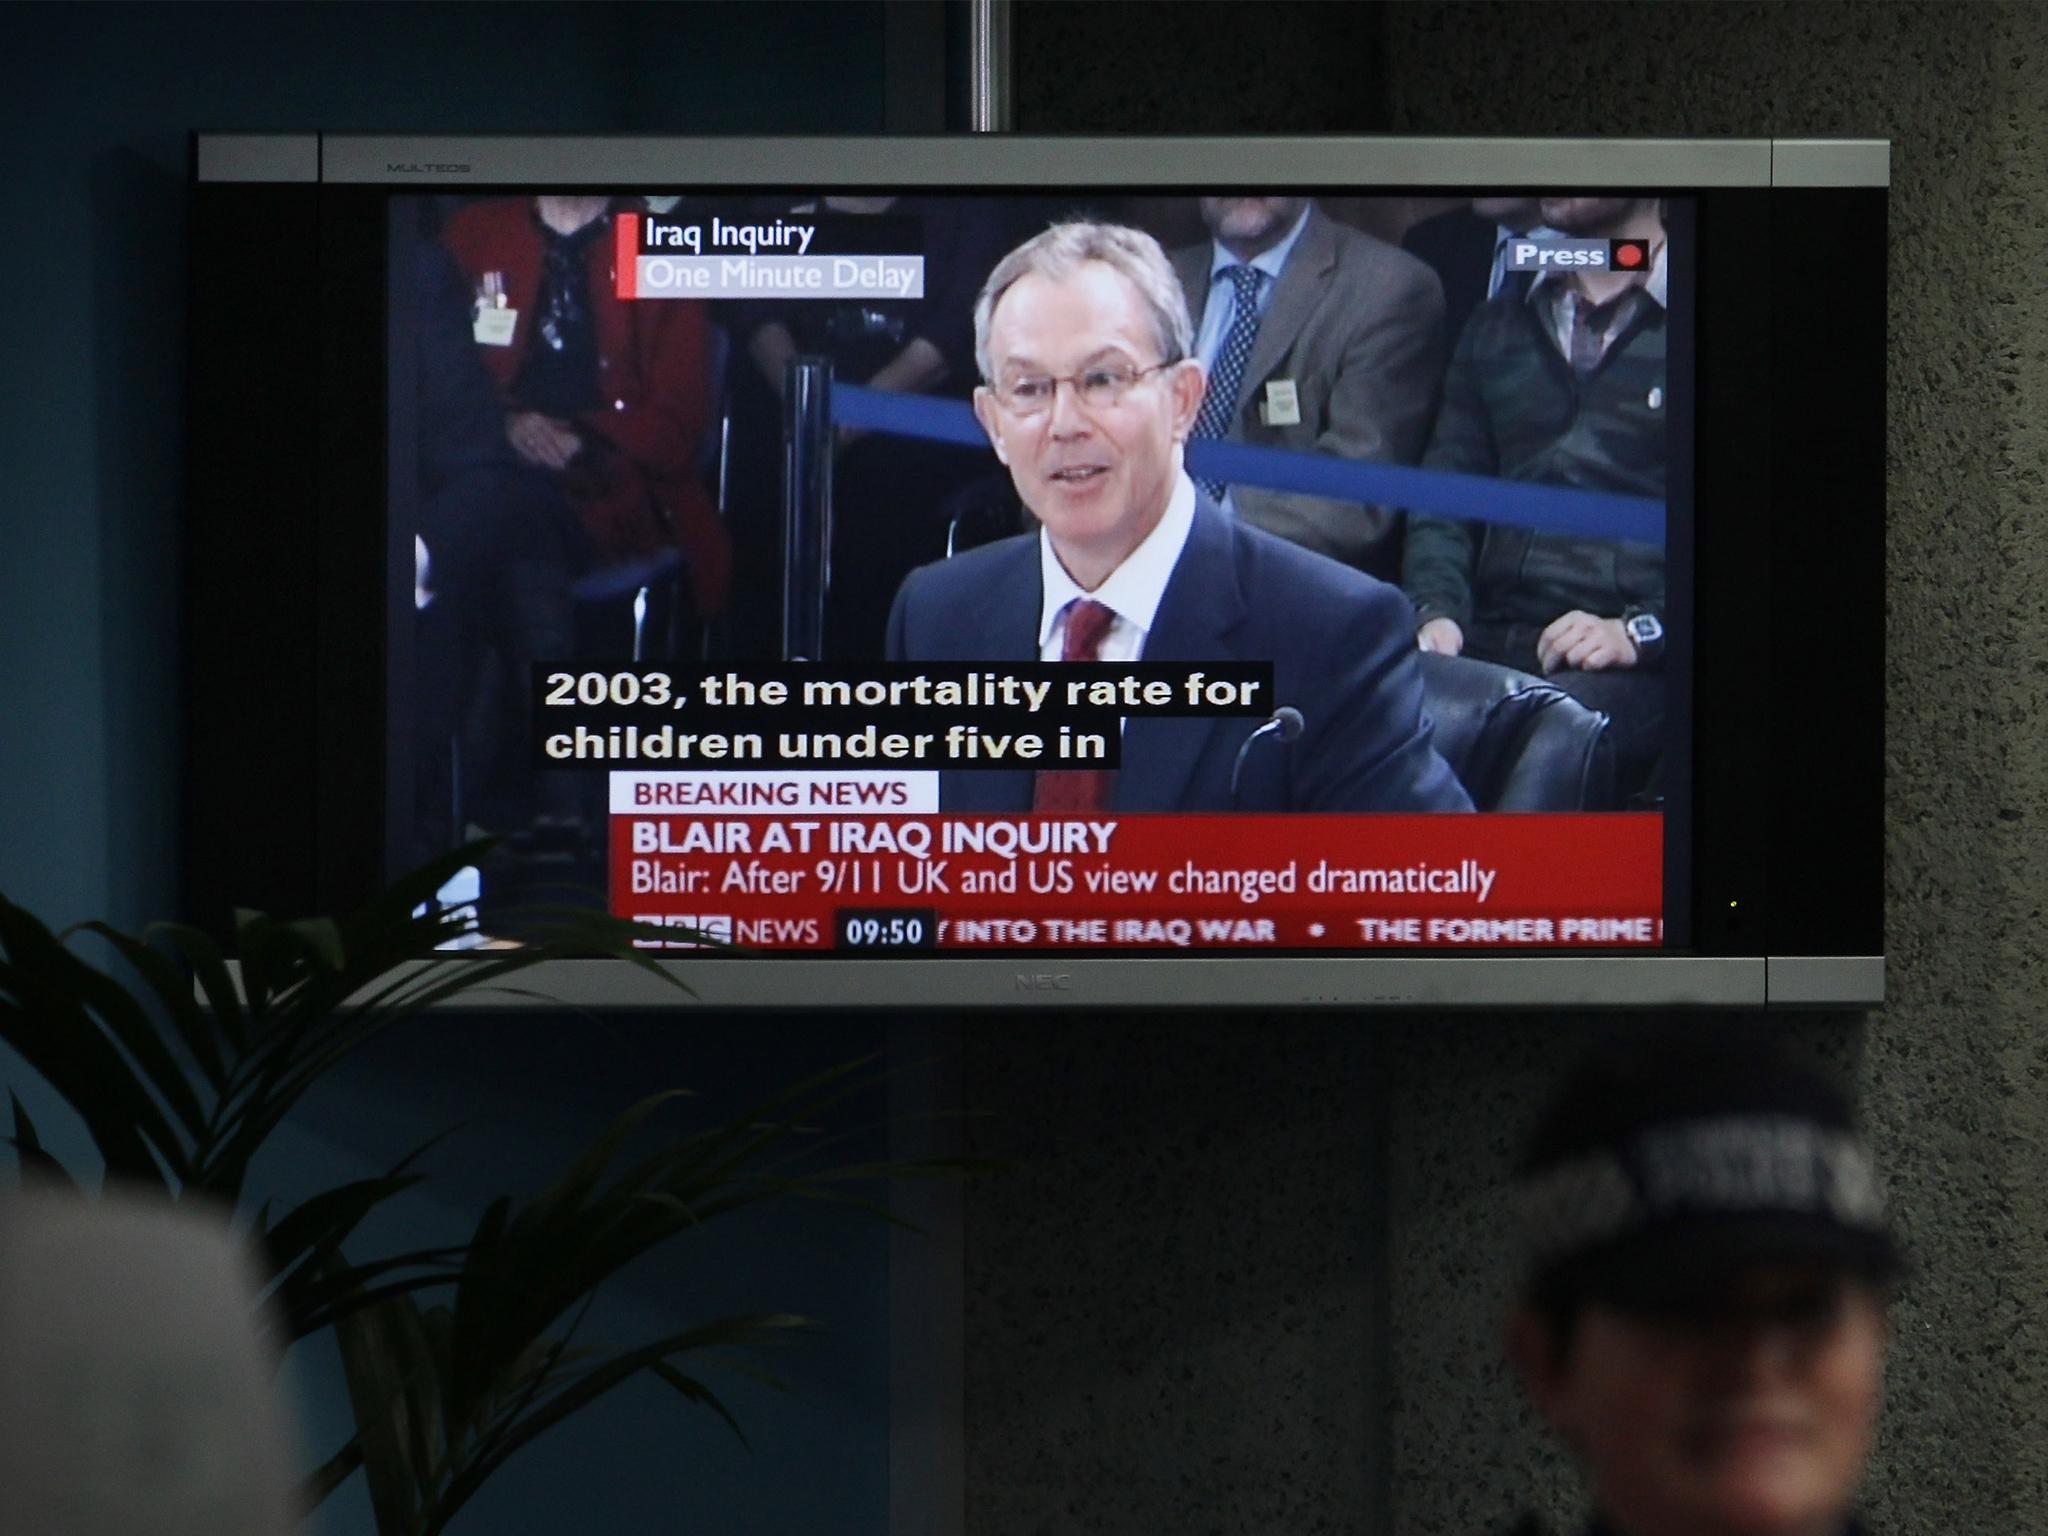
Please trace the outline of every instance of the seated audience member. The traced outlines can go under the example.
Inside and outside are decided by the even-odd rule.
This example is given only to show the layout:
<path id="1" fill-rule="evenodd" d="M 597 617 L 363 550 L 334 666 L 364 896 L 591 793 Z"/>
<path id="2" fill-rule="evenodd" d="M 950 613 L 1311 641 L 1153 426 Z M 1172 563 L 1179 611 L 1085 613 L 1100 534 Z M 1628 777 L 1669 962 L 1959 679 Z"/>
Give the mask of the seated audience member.
<path id="1" fill-rule="evenodd" d="M 1119 771 L 944 771 L 940 805 L 948 811 L 1468 811 L 1471 802 L 1431 742 L 1407 601 L 1395 588 L 1224 515 L 1183 473 L 1183 449 L 1205 387 L 1181 287 L 1156 239 L 1135 229 L 1093 222 L 1056 225 L 1002 258 L 975 301 L 976 414 L 1039 529 L 912 572 L 889 619 L 889 659 L 916 661 L 1258 661 L 1272 664 L 1276 702 L 1299 711 L 1299 736 L 1251 742 L 1258 718 L 1136 717 L 1125 722 Z"/>
<path id="2" fill-rule="evenodd" d="M 836 380 L 876 390 L 964 399 L 972 385 L 971 314 L 974 294 L 1001 251 L 1007 233 L 997 207 L 985 199 L 838 195 L 766 205 L 757 217 L 816 215 L 899 220 L 912 232 L 905 253 L 924 255 L 924 294 L 917 299 L 765 300 L 733 306 L 739 360 L 734 379 L 734 424 L 738 472 L 735 516 L 745 590 L 781 594 L 781 399 L 787 362 L 800 355 L 830 358 Z M 831 576 L 826 625 L 826 654 L 835 659 L 878 659 L 889 602 L 907 570 L 944 552 L 945 530 L 941 507 L 986 465 L 984 453 L 909 436 L 840 430 L 834 464 Z M 770 654 L 780 641 L 778 616 L 765 604 L 762 612 L 738 616 L 737 650 Z"/>
<path id="3" fill-rule="evenodd" d="M 1472 198 L 1467 207 L 1455 208 L 1416 223 L 1402 238 L 1402 248 L 1431 266 L 1444 286 L 1445 332 L 1452 348 L 1474 309 L 1507 288 L 1526 294 L 1528 275 L 1507 272 L 1507 241 L 1516 236 L 1541 236 L 1553 233 L 1541 224 L 1540 203 L 1536 196 Z"/>
<path id="4" fill-rule="evenodd" d="M 431 242 L 418 247 L 413 265 L 417 385 L 418 478 L 415 526 L 421 548 L 415 666 L 416 860 L 423 860 L 463 837 L 450 815 L 459 800 L 467 820 L 509 829 L 539 814 L 568 821 L 574 813 L 563 775 L 535 775 L 529 767 L 530 699 L 525 684 L 534 665 L 570 660 L 575 650 L 570 582 L 588 557 L 588 540 L 557 476 L 515 455 L 496 388 L 477 353 L 467 282 L 444 247 Z M 462 783 L 456 785 L 450 743 L 461 736 Z"/>
<path id="5" fill-rule="evenodd" d="M 1578 1460 L 1592 1513 L 1588 1536 L 1854 1536 L 1853 1506 L 1870 1452 L 1881 1395 L 1890 1290 L 1904 1266 L 1884 1213 L 1871 1161 L 1840 1092 L 1762 1045 L 1644 1045 L 1594 1059 L 1574 1077 L 1538 1125 L 1517 1182 L 1526 1259 L 1520 1300 L 1509 1323 L 1509 1351 L 1536 1409 Z"/>
<path id="6" fill-rule="evenodd" d="M 700 619 L 716 614 L 725 602 L 730 572 L 729 542 L 697 469 L 713 399 L 709 326 L 704 305 L 688 300 L 624 301 L 616 293 L 607 198 L 543 196 L 475 203 L 451 218 L 444 239 L 472 289 L 474 344 L 498 391 L 506 439 L 516 461 L 547 474 L 560 488 L 580 521 L 590 565 L 609 565 L 648 556 L 671 544 L 685 556 L 688 594 Z"/>
<path id="7" fill-rule="evenodd" d="M 1520 295 L 1506 288 L 1473 314 L 1452 357 L 1425 467 L 1661 499 L 1665 493 L 1666 263 L 1660 205 L 1655 199 L 1545 198 L 1540 206 L 1544 223 L 1575 238 L 1647 238 L 1654 254 L 1645 273 L 1577 268 L 1545 271 Z M 1628 543 L 1500 525 L 1417 516 L 1410 518 L 1401 581 L 1418 607 L 1420 647 L 1446 655 L 1468 655 L 1540 674 L 1613 719 L 1622 792 L 1654 792 L 1662 743 L 1665 562 L 1662 543 Z"/>
<path id="8" fill-rule="evenodd" d="M 1442 294 L 1425 265 L 1381 240 L 1327 218 L 1308 198 L 1244 196 L 1200 198 L 1201 215 L 1213 238 L 1172 257 L 1192 315 L 1199 317 L 1194 353 L 1208 375 L 1208 390 L 1192 436 L 1385 462 L 1413 464 L 1423 445 L 1445 353 Z M 1399 514 L 1393 510 L 1250 486 L 1204 483 L 1212 498 L 1252 525 L 1391 581 L 1399 572 Z"/>

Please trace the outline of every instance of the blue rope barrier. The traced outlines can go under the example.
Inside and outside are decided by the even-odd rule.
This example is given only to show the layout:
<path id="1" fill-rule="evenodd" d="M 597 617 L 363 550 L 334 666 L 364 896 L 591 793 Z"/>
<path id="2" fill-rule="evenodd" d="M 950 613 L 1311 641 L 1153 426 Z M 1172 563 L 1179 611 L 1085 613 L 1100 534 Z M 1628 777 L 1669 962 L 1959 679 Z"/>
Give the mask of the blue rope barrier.
<path id="1" fill-rule="evenodd" d="M 1199 478 L 1353 502 L 1399 507 L 1428 515 L 1509 525 L 1587 538 L 1660 544 L 1665 540 L 1665 505 L 1661 500 L 1396 465 L 1338 459 L 1322 455 L 1218 441 L 1190 443 L 1186 467 Z M 983 449 L 988 441 L 966 403 L 835 383 L 831 394 L 834 420 L 842 425 Z"/>
<path id="2" fill-rule="evenodd" d="M 831 392 L 832 413 L 837 424 L 977 448 L 988 448 L 988 440 L 971 408 L 964 402 L 876 390 L 834 381 Z"/>
<path id="3" fill-rule="evenodd" d="M 654 584 L 667 578 L 682 566 L 682 554 L 671 544 L 652 555 L 597 569 L 585 575 L 572 584 L 569 595 L 577 602 L 606 601 Z"/>

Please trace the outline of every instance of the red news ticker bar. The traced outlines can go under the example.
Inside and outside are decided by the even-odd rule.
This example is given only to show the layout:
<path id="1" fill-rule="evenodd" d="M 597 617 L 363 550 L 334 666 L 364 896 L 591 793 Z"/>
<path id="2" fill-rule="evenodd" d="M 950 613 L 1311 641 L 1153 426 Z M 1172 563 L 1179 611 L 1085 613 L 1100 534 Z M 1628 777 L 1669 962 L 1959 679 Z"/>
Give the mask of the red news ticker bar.
<path id="1" fill-rule="evenodd" d="M 614 236 L 615 240 L 614 263 L 616 295 L 621 300 L 637 299 L 637 266 L 639 251 L 639 214 L 631 212 L 621 212 L 614 219 Z"/>
<path id="2" fill-rule="evenodd" d="M 1651 814 L 1435 816 L 714 816 L 621 814 L 611 818 L 610 900 L 615 914 L 720 932 L 755 948 L 831 948 L 835 912 L 847 908 L 929 908 L 939 915 L 941 949 L 1051 948 L 1514 949 L 1657 947 L 1662 943 L 1663 818 Z"/>

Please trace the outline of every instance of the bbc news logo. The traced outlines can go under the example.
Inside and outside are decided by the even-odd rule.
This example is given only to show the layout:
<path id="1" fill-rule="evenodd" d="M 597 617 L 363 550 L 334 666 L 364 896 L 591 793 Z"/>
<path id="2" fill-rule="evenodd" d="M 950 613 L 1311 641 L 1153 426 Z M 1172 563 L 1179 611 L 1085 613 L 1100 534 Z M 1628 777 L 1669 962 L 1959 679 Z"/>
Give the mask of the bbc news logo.
<path id="1" fill-rule="evenodd" d="M 633 913 L 629 919 L 636 923 L 692 930 L 690 936 L 668 940 L 636 937 L 632 942 L 636 949 L 727 947 L 733 943 L 734 919 L 730 914 L 708 914 L 702 915 Z"/>
<path id="2" fill-rule="evenodd" d="M 1649 241 L 1642 239 L 1597 240 L 1557 238 L 1541 239 L 1516 239 L 1508 241 L 1506 269 L 1513 273 L 1553 270 L 1607 270 L 1629 273 L 1648 271 L 1652 256 Z"/>

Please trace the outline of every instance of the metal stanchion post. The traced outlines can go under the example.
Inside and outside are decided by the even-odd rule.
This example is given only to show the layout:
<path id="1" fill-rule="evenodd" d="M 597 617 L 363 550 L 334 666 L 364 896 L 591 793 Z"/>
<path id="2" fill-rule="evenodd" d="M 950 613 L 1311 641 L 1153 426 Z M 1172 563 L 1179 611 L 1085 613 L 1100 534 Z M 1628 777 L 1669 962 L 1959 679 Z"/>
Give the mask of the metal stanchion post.
<path id="1" fill-rule="evenodd" d="M 783 575 L 783 659 L 816 661 L 822 654 L 825 604 L 830 582 L 833 444 L 831 413 L 832 362 L 828 358 L 799 356 L 786 364 L 783 419 L 784 460 Z"/>
<path id="2" fill-rule="evenodd" d="M 969 102 L 970 130 L 979 134 L 1008 132 L 1013 126 L 1011 75 L 1011 0 L 969 0 Z"/>

